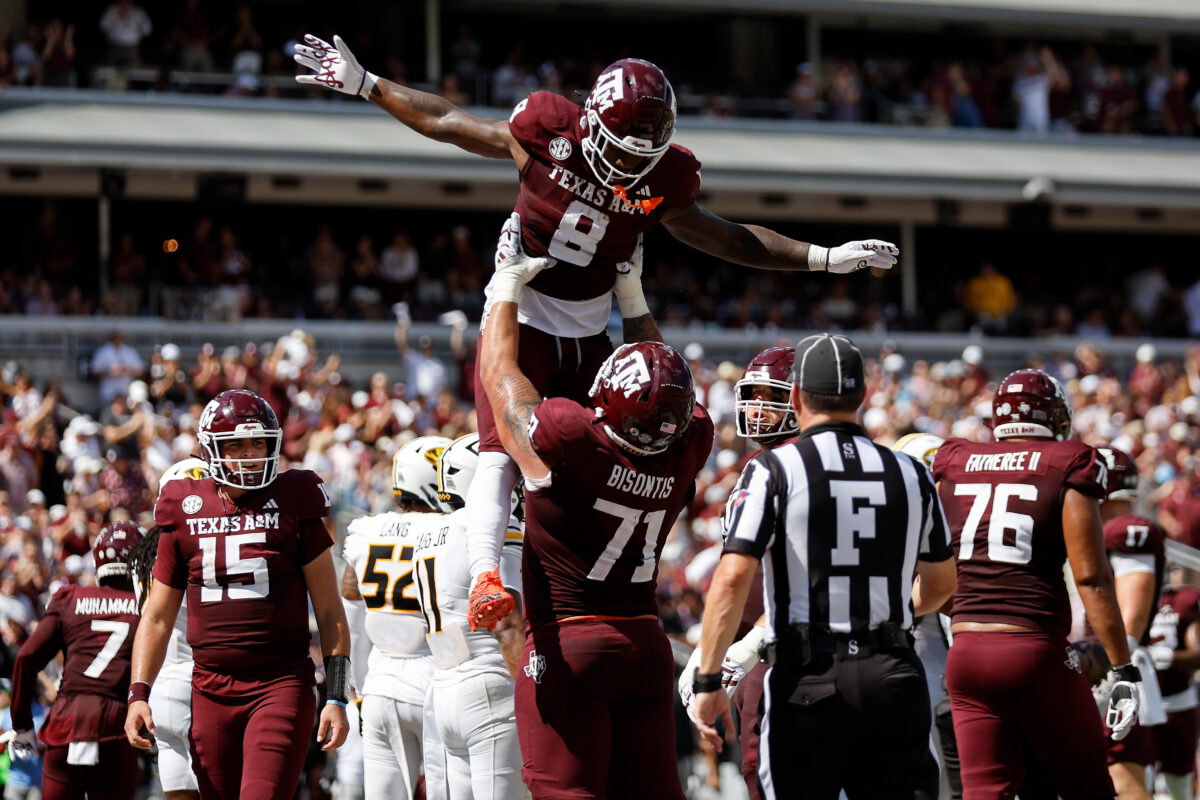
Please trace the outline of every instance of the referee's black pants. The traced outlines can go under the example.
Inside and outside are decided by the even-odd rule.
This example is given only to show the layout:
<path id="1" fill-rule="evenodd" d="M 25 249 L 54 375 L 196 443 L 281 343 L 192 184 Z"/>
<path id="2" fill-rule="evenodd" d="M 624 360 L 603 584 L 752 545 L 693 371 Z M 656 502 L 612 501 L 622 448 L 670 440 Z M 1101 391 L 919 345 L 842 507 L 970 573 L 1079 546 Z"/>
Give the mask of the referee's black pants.
<path id="1" fill-rule="evenodd" d="M 931 713 L 923 666 L 911 648 L 894 648 L 854 657 L 844 651 L 815 657 L 804 667 L 778 660 L 767 675 L 763 704 L 759 765 L 759 776 L 765 800 L 836 800 L 843 789 L 850 800 L 937 800 L 939 771 L 930 748 Z"/>

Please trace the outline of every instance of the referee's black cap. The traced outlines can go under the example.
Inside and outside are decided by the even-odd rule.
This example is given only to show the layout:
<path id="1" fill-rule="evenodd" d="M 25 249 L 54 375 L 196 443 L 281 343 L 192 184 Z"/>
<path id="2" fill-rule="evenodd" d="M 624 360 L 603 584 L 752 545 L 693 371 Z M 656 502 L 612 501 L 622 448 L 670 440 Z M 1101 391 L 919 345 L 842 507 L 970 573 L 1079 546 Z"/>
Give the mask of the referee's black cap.
<path id="1" fill-rule="evenodd" d="M 826 333 L 807 337 L 796 345 L 792 372 L 793 382 L 798 389 L 814 394 L 827 395 L 842 395 L 861 394 L 865 386 L 864 362 L 860 350 L 846 337 Z"/>

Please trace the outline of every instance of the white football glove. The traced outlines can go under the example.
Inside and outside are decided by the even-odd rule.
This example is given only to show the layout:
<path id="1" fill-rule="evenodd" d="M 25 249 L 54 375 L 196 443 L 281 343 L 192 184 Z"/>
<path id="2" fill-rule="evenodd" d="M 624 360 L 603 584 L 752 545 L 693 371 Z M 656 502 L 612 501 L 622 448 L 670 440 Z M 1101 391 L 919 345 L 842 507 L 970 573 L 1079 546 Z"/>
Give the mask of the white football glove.
<path id="1" fill-rule="evenodd" d="M 304 85 L 322 85 L 344 94 L 357 95 L 367 99 L 379 78 L 362 67 L 340 36 L 334 35 L 334 45 L 307 33 L 304 38 L 305 44 L 295 44 L 294 62 L 316 73 L 311 75 L 303 74 L 295 76 L 297 83 Z"/>
<path id="2" fill-rule="evenodd" d="M 634 251 L 629 260 L 618 264 L 614 290 L 623 319 L 633 319 L 649 314 L 650 310 L 644 296 L 641 278 L 643 267 L 643 236 L 639 233 Z"/>
<path id="3" fill-rule="evenodd" d="M 31 728 L 20 731 L 14 731 L 8 746 L 13 758 L 25 760 L 35 760 L 38 756 L 38 740 L 35 732 Z"/>
<path id="4" fill-rule="evenodd" d="M 1171 647 L 1161 644 L 1151 644 L 1145 648 L 1146 651 L 1154 665 L 1155 669 L 1160 670 L 1168 669 L 1173 664 L 1174 656 L 1174 651 Z"/>
<path id="5" fill-rule="evenodd" d="M 496 270 L 488 284 L 487 295 L 493 302 L 518 302 L 525 285 L 544 269 L 554 266 L 558 262 L 554 259 L 547 257 L 536 258 L 528 256 L 523 249 L 520 233 L 520 216 L 514 212 L 502 233 L 501 245 L 496 257 L 499 257 L 501 250 L 512 252 L 497 264 Z M 515 234 L 510 228 L 515 223 Z"/>
<path id="6" fill-rule="evenodd" d="M 1126 737 L 1137 722 L 1138 714 L 1139 691 L 1136 682 L 1118 678 L 1113 685 L 1109 698 L 1105 720 L 1111 732 L 1112 741 L 1120 741 Z M 1134 669 L 1129 664 L 1123 669 Z"/>
<path id="7" fill-rule="evenodd" d="M 695 647 L 678 681 L 678 692 L 686 712 L 693 724 L 698 724 L 694 709 L 695 703 L 695 697 L 693 691 L 693 683 L 695 672 L 699 667 L 702 655 L 700 647 Z"/>
<path id="8" fill-rule="evenodd" d="M 837 274 L 845 274 L 868 268 L 891 269 L 896 263 L 899 250 L 894 244 L 882 240 L 868 239 L 869 240 L 852 241 L 837 247 L 827 248 L 810 244 L 808 256 L 809 269 L 813 271 L 826 271 Z"/>
<path id="9" fill-rule="evenodd" d="M 726 652 L 721 666 L 722 674 L 722 684 L 727 694 L 731 699 L 742 678 L 759 663 L 759 648 L 766 632 L 763 627 L 756 626 L 744 637 L 731 645 Z"/>

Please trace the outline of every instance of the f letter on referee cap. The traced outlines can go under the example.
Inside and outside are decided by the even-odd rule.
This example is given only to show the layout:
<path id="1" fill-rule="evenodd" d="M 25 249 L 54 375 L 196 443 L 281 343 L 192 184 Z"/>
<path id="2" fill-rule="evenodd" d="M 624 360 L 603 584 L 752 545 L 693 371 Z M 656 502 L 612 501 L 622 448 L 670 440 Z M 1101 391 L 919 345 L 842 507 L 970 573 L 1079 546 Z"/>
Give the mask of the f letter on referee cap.
<path id="1" fill-rule="evenodd" d="M 792 377 L 796 388 L 813 394 L 828 395 L 859 394 L 863 391 L 865 384 L 864 362 L 860 350 L 846 337 L 826 333 L 807 337 L 796 345 Z"/>

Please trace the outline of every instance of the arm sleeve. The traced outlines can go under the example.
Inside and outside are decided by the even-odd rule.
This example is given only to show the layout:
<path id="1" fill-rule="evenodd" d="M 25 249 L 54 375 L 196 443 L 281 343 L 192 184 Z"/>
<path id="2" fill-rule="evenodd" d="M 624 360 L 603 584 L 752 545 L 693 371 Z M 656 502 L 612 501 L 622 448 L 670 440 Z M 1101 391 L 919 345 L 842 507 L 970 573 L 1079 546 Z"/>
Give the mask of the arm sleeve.
<path id="1" fill-rule="evenodd" d="M 352 684 L 361 698 L 368 667 L 368 659 L 372 645 L 365 629 L 366 606 L 362 600 L 351 601 L 343 597 L 342 602 L 348 625 L 351 643 L 350 655 L 351 665 L 351 680 Z"/>
<path id="2" fill-rule="evenodd" d="M 934 562 L 944 561 L 952 556 L 950 530 L 940 498 L 934 485 L 932 475 L 928 469 L 914 459 L 914 465 L 918 472 L 924 513 L 924 520 L 918 555 L 919 560 Z"/>
<path id="3" fill-rule="evenodd" d="M 531 444 L 535 453 L 552 468 L 562 464 L 569 460 L 575 447 L 589 440 L 588 431 L 593 415 L 574 401 L 564 398 L 551 398 L 542 402 L 535 411 L 529 423 L 529 432 Z"/>
<path id="4" fill-rule="evenodd" d="M 738 552 L 761 559 L 774 539 L 777 514 L 777 499 L 783 487 L 778 486 L 772 471 L 765 462 L 768 458 L 776 458 L 768 451 L 747 463 L 727 502 L 724 522 L 727 533 L 724 548 L 724 552 Z"/>
<path id="5" fill-rule="evenodd" d="M 12 679 L 12 717 L 14 730 L 33 729 L 32 707 L 36 694 L 37 675 L 63 647 L 61 608 L 64 601 L 72 592 L 59 591 L 51 601 L 45 615 L 32 634 L 21 647 L 16 659 Z"/>
<path id="6" fill-rule="evenodd" d="M 300 565 L 307 565 L 327 550 L 333 547 L 333 541 L 321 518 L 310 518 L 299 522 L 298 535 L 300 541 L 299 560 Z"/>
<path id="7" fill-rule="evenodd" d="M 1071 457 L 1065 469 L 1064 486 L 1078 491 L 1085 495 L 1102 500 L 1107 494 L 1107 469 L 1102 458 L 1094 448 L 1079 443 L 1078 452 Z"/>
<path id="8" fill-rule="evenodd" d="M 152 572 L 153 579 L 178 590 L 186 590 L 188 577 L 187 570 L 187 565 L 179 551 L 175 530 L 164 530 L 159 539 L 155 562 Z"/>
<path id="9" fill-rule="evenodd" d="M 513 518 L 506 531 L 505 539 L 500 556 L 500 573 L 502 585 L 518 593 L 523 591 L 521 570 L 523 535 L 520 527 Z"/>

